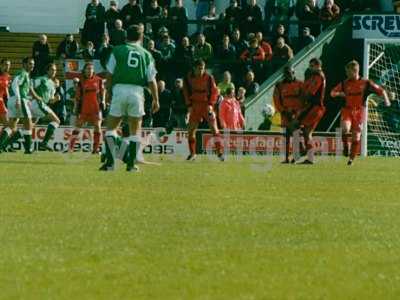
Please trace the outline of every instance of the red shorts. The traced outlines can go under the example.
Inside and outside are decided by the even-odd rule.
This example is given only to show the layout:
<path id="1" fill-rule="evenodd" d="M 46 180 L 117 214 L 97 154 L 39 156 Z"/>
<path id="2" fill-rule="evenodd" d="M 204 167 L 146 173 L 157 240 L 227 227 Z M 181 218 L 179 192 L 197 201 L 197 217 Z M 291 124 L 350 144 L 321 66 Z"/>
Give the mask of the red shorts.
<path id="1" fill-rule="evenodd" d="M 326 110 L 326 108 L 321 106 L 314 106 L 303 115 L 300 120 L 300 124 L 305 127 L 312 129 L 310 130 L 315 130 L 315 129 L 324 115 Z"/>
<path id="2" fill-rule="evenodd" d="M 365 109 L 364 107 L 358 108 L 348 108 L 346 107 L 341 110 L 341 118 L 342 122 L 350 122 L 351 124 L 351 130 L 358 131 L 359 133 L 362 129 L 362 125 L 365 119 Z"/>
<path id="3" fill-rule="evenodd" d="M 191 112 L 189 118 L 189 123 L 193 124 L 197 124 L 203 121 L 203 120 L 207 120 L 208 122 L 208 104 L 206 103 L 204 104 L 196 105 L 196 104 L 192 106 Z"/>
<path id="4" fill-rule="evenodd" d="M 6 115 L 8 111 L 5 104 L 4 100 L 0 98 L 0 115 Z"/>
<path id="5" fill-rule="evenodd" d="M 98 113 L 86 114 L 80 114 L 78 120 L 82 123 L 89 123 L 94 124 L 102 120 L 101 114 L 99 111 Z"/>

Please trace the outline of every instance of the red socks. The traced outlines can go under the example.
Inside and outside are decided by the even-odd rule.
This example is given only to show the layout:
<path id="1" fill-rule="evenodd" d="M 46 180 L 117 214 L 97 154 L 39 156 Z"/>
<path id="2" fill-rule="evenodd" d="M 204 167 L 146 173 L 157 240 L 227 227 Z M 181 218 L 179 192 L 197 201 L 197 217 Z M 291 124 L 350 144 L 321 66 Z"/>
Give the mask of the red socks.
<path id="1" fill-rule="evenodd" d="M 196 140 L 191 138 L 188 139 L 189 150 L 191 155 L 195 155 L 196 153 Z"/>
<path id="2" fill-rule="evenodd" d="M 221 135 L 219 133 L 214 135 L 215 141 L 215 143 L 217 154 L 223 154 L 224 148 L 223 150 L 223 145 Z"/>
<path id="3" fill-rule="evenodd" d="M 348 155 L 350 147 L 349 148 L 349 144 L 351 140 L 351 139 L 349 134 L 343 133 L 345 134 L 342 134 L 343 150 L 344 153 Z"/>
<path id="4" fill-rule="evenodd" d="M 352 144 L 350 158 L 352 161 L 360 152 L 360 141 L 353 141 Z"/>
<path id="5" fill-rule="evenodd" d="M 100 132 L 94 132 L 93 143 L 93 151 L 94 153 L 98 151 L 99 151 L 100 142 L 101 134 Z"/>

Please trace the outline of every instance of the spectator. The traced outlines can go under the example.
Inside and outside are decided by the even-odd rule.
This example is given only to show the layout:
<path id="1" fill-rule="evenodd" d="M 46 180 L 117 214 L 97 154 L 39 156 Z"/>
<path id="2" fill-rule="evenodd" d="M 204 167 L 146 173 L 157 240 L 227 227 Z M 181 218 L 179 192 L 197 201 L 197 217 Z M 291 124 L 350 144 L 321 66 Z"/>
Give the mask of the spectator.
<path id="1" fill-rule="evenodd" d="M 158 112 L 153 115 L 153 127 L 157 128 L 158 127 L 163 127 L 163 128 L 167 127 L 170 117 L 171 114 L 172 96 L 171 92 L 165 87 L 165 82 L 161 80 L 158 81 L 158 86 L 159 98 L 160 108 Z"/>
<path id="2" fill-rule="evenodd" d="M 185 129 L 186 129 L 187 125 L 187 108 L 183 92 L 183 80 L 179 78 L 177 79 L 176 79 L 174 88 L 172 94 L 172 112 L 169 126 L 174 128 Z"/>
<path id="3" fill-rule="evenodd" d="M 300 34 L 302 32 L 304 27 L 310 27 L 311 33 L 314 36 L 318 36 L 320 32 L 321 28 L 319 17 L 319 9 L 317 5 L 316 0 L 307 0 L 305 4 L 300 1 L 298 2 L 297 9 L 297 16 L 300 22 L 299 27 L 299 32 Z"/>
<path id="4" fill-rule="evenodd" d="M 103 66 L 105 66 L 106 62 L 111 54 L 113 47 L 110 43 L 110 39 L 108 34 L 106 32 L 103 36 L 102 42 L 98 49 L 96 54 L 97 58 L 99 58 Z"/>
<path id="5" fill-rule="evenodd" d="M 242 39 L 241 40 L 241 35 L 239 29 L 235 29 L 232 34 L 231 44 L 235 47 L 237 57 L 238 59 L 245 49 L 247 49 L 248 45 L 246 41 Z"/>
<path id="6" fill-rule="evenodd" d="M 203 16 L 202 20 L 206 22 L 203 26 L 202 32 L 203 32 L 207 40 L 214 46 L 218 36 L 218 33 L 215 22 L 217 19 L 216 8 L 214 4 L 210 5 L 208 14 L 205 16 Z"/>
<path id="7" fill-rule="evenodd" d="M 250 46 L 241 54 L 240 58 L 244 64 L 246 68 L 246 70 L 253 70 L 255 73 L 257 77 L 259 77 L 262 69 L 263 67 L 263 63 L 265 59 L 265 54 L 262 48 L 258 45 L 258 41 L 254 36 L 250 42 Z"/>
<path id="8" fill-rule="evenodd" d="M 81 56 L 83 59 L 92 60 L 96 58 L 96 50 L 94 46 L 94 43 L 90 41 L 88 41 L 86 47 L 81 52 Z"/>
<path id="9" fill-rule="evenodd" d="M 331 23 L 339 18 L 340 14 L 340 8 L 334 2 L 334 0 L 325 0 L 325 4 L 324 5 L 320 11 L 320 19 L 322 22 L 322 28 L 324 29 L 328 27 Z"/>
<path id="10" fill-rule="evenodd" d="M 41 76 L 47 73 L 46 69 L 48 64 L 52 61 L 50 53 L 51 53 L 51 48 L 49 44 L 48 43 L 47 36 L 43 34 L 39 36 L 39 40 L 35 41 L 32 48 L 32 56 L 35 62 L 35 67 L 33 71 L 33 75 L 34 77 L 39 76 Z"/>
<path id="11" fill-rule="evenodd" d="M 144 48 L 147 48 L 148 46 L 148 42 L 152 39 L 146 34 L 145 29 L 145 27 L 143 23 L 139 23 L 138 25 L 141 32 L 143 32 L 143 35 L 141 43 Z"/>
<path id="12" fill-rule="evenodd" d="M 221 95 L 224 96 L 227 94 L 227 90 L 230 88 L 231 89 L 235 89 L 235 86 L 233 82 L 232 81 L 231 73 L 229 71 L 225 71 L 223 75 L 223 81 L 220 82 L 217 87 L 218 87 L 219 90 Z"/>
<path id="13" fill-rule="evenodd" d="M 224 20 L 226 24 L 226 28 L 223 32 L 226 34 L 230 34 L 233 30 L 239 26 L 241 22 L 242 13 L 242 9 L 238 5 L 238 4 L 237 0 L 230 0 L 230 6 L 226 9 L 224 14 L 223 15 L 223 20 Z"/>
<path id="14" fill-rule="evenodd" d="M 170 35 L 177 43 L 181 43 L 182 38 L 186 36 L 188 32 L 188 28 L 187 21 L 188 20 L 187 11 L 185 7 L 183 7 L 183 0 L 176 0 L 176 6 L 172 7 L 169 11 L 169 19 L 173 22 L 171 27 L 171 31 Z"/>
<path id="15" fill-rule="evenodd" d="M 274 0 L 266 0 L 265 2 L 264 11 L 265 21 L 265 25 L 266 33 L 269 34 L 270 34 L 272 30 L 271 26 L 271 21 L 281 15 L 280 6 L 278 6 L 278 1 Z"/>
<path id="16" fill-rule="evenodd" d="M 171 0 L 160 0 L 159 3 L 160 7 L 162 7 L 162 8 L 167 10 L 168 11 L 169 11 L 171 4 Z"/>
<path id="17" fill-rule="evenodd" d="M 246 92 L 247 92 L 245 88 L 244 87 L 240 87 L 238 90 L 236 97 L 236 98 L 240 105 L 243 116 L 245 116 L 245 108 Z"/>
<path id="18" fill-rule="evenodd" d="M 300 39 L 299 46 L 299 50 L 303 49 L 304 48 L 310 44 L 315 41 L 315 37 L 311 35 L 310 28 L 308 27 L 304 27 L 302 36 Z"/>
<path id="19" fill-rule="evenodd" d="M 159 49 L 161 53 L 161 59 L 159 71 L 160 75 L 160 78 L 167 82 L 167 85 L 170 86 L 174 77 L 175 68 L 173 65 L 173 60 L 175 57 L 175 46 L 172 42 L 168 34 L 166 34 L 163 38 L 162 42 L 159 48 Z"/>
<path id="20" fill-rule="evenodd" d="M 249 0 L 249 5 L 244 9 L 243 18 L 242 32 L 246 34 L 249 33 L 254 33 L 262 30 L 262 11 L 260 7 L 256 2 L 256 0 Z"/>
<path id="21" fill-rule="evenodd" d="M 191 69 L 191 67 L 194 61 L 194 48 L 190 43 L 190 41 L 188 37 L 183 37 L 181 43 L 177 48 L 175 54 L 175 60 L 178 71 L 179 76 L 185 76 Z"/>
<path id="22" fill-rule="evenodd" d="M 122 8 L 121 12 L 121 16 L 124 27 L 126 29 L 130 26 L 134 24 L 137 24 L 141 22 L 143 18 L 143 14 L 141 6 L 138 4 L 136 0 L 129 0 L 129 2 Z"/>
<path id="23" fill-rule="evenodd" d="M 205 36 L 203 34 L 199 34 L 197 38 L 197 42 L 194 48 L 194 56 L 195 60 L 203 59 L 206 63 L 208 61 L 212 58 L 213 52 L 213 51 L 212 47 L 210 43 L 206 42 Z"/>
<path id="24" fill-rule="evenodd" d="M 118 18 L 115 22 L 115 29 L 113 29 L 110 33 L 110 44 L 114 46 L 116 46 L 124 44 L 126 40 L 127 34 L 126 30 L 123 27 L 123 22 L 119 19 Z"/>
<path id="25" fill-rule="evenodd" d="M 276 30 L 274 34 L 272 36 L 272 45 L 275 46 L 276 46 L 277 40 L 280 38 L 284 38 L 286 44 L 290 44 L 290 42 L 289 37 L 287 33 L 284 25 L 283 24 L 279 24 L 276 28 Z"/>
<path id="26" fill-rule="evenodd" d="M 284 38 L 279 38 L 275 47 L 273 51 L 272 65 L 274 72 L 285 64 L 291 59 L 293 58 L 293 51 L 285 42 Z"/>
<path id="27" fill-rule="evenodd" d="M 103 5 L 97 0 L 93 0 L 87 5 L 85 14 L 86 18 L 83 29 L 82 34 L 82 43 L 85 45 L 88 41 L 92 41 L 97 47 L 101 42 L 102 36 L 105 30 L 104 26 L 105 22 L 105 9 Z"/>
<path id="28" fill-rule="evenodd" d="M 152 32 L 157 33 L 160 27 L 160 23 L 159 22 L 161 18 L 162 14 L 162 9 L 158 4 L 157 0 L 151 0 L 150 2 L 150 6 L 147 11 L 146 15 L 147 19 L 151 21 L 156 21 L 151 23 L 151 28 Z"/>
<path id="29" fill-rule="evenodd" d="M 271 45 L 263 39 L 263 35 L 260 31 L 256 33 L 255 37 L 257 40 L 259 44 L 259 45 L 263 50 L 265 54 L 265 61 L 269 61 L 272 59 L 273 53 Z"/>
<path id="30" fill-rule="evenodd" d="M 65 38 L 59 45 L 57 48 L 56 57 L 56 58 L 67 59 L 75 59 L 79 51 L 79 47 L 78 43 L 74 40 L 74 36 L 72 34 L 68 34 Z"/>
<path id="31" fill-rule="evenodd" d="M 256 81 L 255 83 L 255 75 L 253 71 L 248 71 L 245 76 L 243 86 L 246 91 L 247 96 L 251 96 L 257 94 L 259 90 L 259 85 Z"/>
<path id="32" fill-rule="evenodd" d="M 235 89 L 230 87 L 226 92 L 227 92 L 225 96 L 219 105 L 219 121 L 223 129 L 234 130 L 239 130 L 244 128 L 245 121 L 241 111 L 240 103 L 236 100 L 235 95 Z"/>
<path id="33" fill-rule="evenodd" d="M 194 0 L 195 4 L 197 1 L 196 10 L 196 19 L 197 21 L 201 21 L 204 16 L 206 16 L 209 11 L 209 8 L 212 2 L 211 0 Z M 201 30 L 201 24 L 198 24 L 197 27 L 197 31 L 200 32 Z"/>
<path id="34" fill-rule="evenodd" d="M 155 48 L 155 44 L 154 40 L 150 40 L 148 43 L 148 45 L 147 49 L 151 54 L 154 60 L 156 69 L 159 70 L 159 69 L 161 65 L 162 56 L 160 51 Z"/>
<path id="35" fill-rule="evenodd" d="M 237 56 L 235 46 L 234 46 L 230 43 L 230 39 L 228 35 L 224 35 L 222 40 L 222 44 L 217 48 L 217 58 L 220 60 L 219 63 L 222 70 L 229 70 L 230 72 L 234 72 L 234 63 L 236 62 L 236 58 Z"/>
<path id="36" fill-rule="evenodd" d="M 169 35 L 169 30 L 164 26 L 160 28 L 156 37 L 155 36 L 156 48 L 158 48 L 159 49 L 165 35 Z"/>
<path id="37" fill-rule="evenodd" d="M 115 28 L 115 21 L 118 19 L 120 19 L 120 11 L 118 8 L 116 0 L 111 0 L 109 9 L 105 12 L 105 16 L 106 26 L 109 34 L 112 30 L 116 29 Z"/>

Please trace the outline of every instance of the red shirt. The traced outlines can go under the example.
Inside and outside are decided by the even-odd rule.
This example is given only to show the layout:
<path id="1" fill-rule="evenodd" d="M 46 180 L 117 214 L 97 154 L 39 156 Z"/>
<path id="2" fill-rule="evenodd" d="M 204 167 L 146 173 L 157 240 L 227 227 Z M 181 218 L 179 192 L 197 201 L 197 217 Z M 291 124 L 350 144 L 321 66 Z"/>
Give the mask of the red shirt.
<path id="1" fill-rule="evenodd" d="M 270 44 L 264 41 L 263 40 L 260 44 L 261 48 L 264 50 L 265 56 L 265 60 L 270 61 L 272 59 L 273 55 L 272 48 Z"/>
<path id="2" fill-rule="evenodd" d="M 183 90 L 185 98 L 186 104 L 189 106 L 201 103 L 209 105 L 213 105 L 216 103 L 218 96 L 218 91 L 215 82 L 214 78 L 209 74 L 205 73 L 201 76 L 195 77 L 193 73 L 189 73 L 189 75 L 185 78 L 184 83 L 184 88 Z"/>
<path id="3" fill-rule="evenodd" d="M 374 81 L 364 79 L 352 80 L 348 79 L 343 82 L 339 83 L 331 92 L 344 92 L 346 96 L 345 100 L 346 102 L 346 108 L 353 108 L 357 109 L 362 107 L 366 105 L 366 98 L 368 97 L 368 93 L 372 91 L 373 92 L 380 96 L 383 96 L 384 92 L 383 88 L 373 82 Z"/>
<path id="4" fill-rule="evenodd" d="M 311 75 L 309 79 L 308 79 L 304 82 L 303 91 L 303 97 L 309 105 L 314 106 L 324 106 L 324 101 L 326 85 L 326 81 L 324 73 L 321 71 Z"/>
<path id="5" fill-rule="evenodd" d="M 7 73 L 1 73 L 0 76 L 0 100 L 4 100 L 3 101 L 7 98 L 8 94 L 8 90 L 11 80 L 11 78 L 9 74 Z"/>
<path id="6" fill-rule="evenodd" d="M 298 111 L 303 109 L 303 103 L 301 99 L 302 88 L 303 86 L 303 81 L 295 80 L 291 82 L 282 81 L 277 84 L 275 88 L 273 96 L 275 108 L 276 108 L 278 112 L 287 111 Z"/>
<path id="7" fill-rule="evenodd" d="M 99 113 L 100 109 L 99 101 L 100 97 L 103 92 L 104 88 L 103 79 L 95 75 L 88 79 L 82 77 L 78 86 L 76 94 L 78 99 L 81 101 L 81 107 L 80 114 L 94 114 Z"/>

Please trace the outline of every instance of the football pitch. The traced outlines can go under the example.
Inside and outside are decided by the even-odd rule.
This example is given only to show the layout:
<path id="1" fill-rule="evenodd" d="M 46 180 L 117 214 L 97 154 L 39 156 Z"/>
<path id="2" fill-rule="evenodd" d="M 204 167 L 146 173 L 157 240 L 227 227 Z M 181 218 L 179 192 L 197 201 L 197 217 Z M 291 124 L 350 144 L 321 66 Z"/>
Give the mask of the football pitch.
<path id="1" fill-rule="evenodd" d="M 400 299 L 400 160 L 387 158 L 358 159 L 353 167 L 348 167 L 344 159 L 324 158 L 315 166 L 280 165 L 278 159 L 230 159 L 223 163 L 204 158 L 192 163 L 148 157 L 162 165 L 141 165 L 141 173 L 126 173 L 121 166 L 116 172 L 104 173 L 98 172 L 99 158 L 80 154 L 71 157 L 53 153 L 38 153 L 28 156 L 7 153 L 0 156 L 0 299 L 277 299 Z"/>

